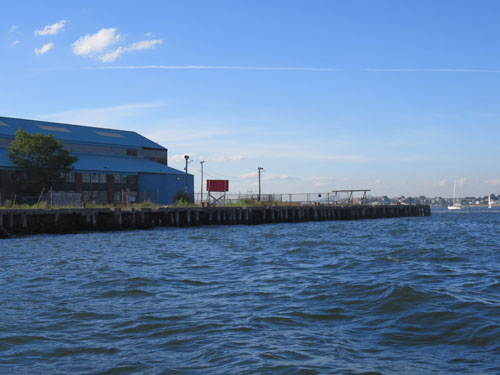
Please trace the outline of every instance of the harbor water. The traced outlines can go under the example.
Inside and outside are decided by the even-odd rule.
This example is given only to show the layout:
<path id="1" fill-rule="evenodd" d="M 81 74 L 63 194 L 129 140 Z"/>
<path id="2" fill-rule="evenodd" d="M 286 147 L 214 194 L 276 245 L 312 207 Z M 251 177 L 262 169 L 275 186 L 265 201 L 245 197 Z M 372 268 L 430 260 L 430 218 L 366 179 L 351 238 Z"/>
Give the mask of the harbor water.
<path id="1" fill-rule="evenodd" d="M 0 240 L 0 372 L 7 374 L 385 374 L 499 374 L 500 368 L 500 209 L 473 208 L 456 211 L 433 209 L 431 217 L 257 225 L 215 226 L 59 235 L 39 235 Z"/>

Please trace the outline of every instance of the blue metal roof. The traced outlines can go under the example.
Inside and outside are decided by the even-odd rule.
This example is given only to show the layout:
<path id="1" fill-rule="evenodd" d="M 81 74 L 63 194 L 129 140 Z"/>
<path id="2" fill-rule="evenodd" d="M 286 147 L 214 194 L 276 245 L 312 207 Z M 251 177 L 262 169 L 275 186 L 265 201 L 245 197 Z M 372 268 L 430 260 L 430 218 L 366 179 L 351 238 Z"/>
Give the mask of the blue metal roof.
<path id="1" fill-rule="evenodd" d="M 3 117 L 0 116 L 0 137 L 3 136 L 14 138 L 16 131 L 20 128 L 31 134 L 42 134 L 46 135 L 50 134 L 65 142 L 72 143 L 97 144 L 104 145 L 116 145 L 125 147 L 136 148 L 146 147 L 160 149 L 166 148 L 154 142 L 135 132 L 131 131 L 118 130 L 50 122 L 31 120 Z"/>
<path id="2" fill-rule="evenodd" d="M 74 165 L 75 171 L 87 171 L 113 173 L 144 173 L 167 174 L 177 174 L 182 175 L 185 173 L 178 170 L 150 160 L 145 158 L 135 157 L 107 156 L 101 155 L 82 154 L 74 153 L 73 155 L 77 156 L 78 160 Z"/>
<path id="3" fill-rule="evenodd" d="M 164 174 L 170 174 L 183 175 L 184 172 L 153 161 L 145 158 L 137 157 L 113 156 L 103 155 L 85 154 L 73 153 L 78 157 L 78 161 L 74 165 L 74 171 L 79 172 L 98 172 L 112 174 L 128 173 L 132 174 L 141 173 Z M 0 147 L 0 169 L 7 168 L 16 168 L 8 156 L 8 149 L 5 147 Z"/>

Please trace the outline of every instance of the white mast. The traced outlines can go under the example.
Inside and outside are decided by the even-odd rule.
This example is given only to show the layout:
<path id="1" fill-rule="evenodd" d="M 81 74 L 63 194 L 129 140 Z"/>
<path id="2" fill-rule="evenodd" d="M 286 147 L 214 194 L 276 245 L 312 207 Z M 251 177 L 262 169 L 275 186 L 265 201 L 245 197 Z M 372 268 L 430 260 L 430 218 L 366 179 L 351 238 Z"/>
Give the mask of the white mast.
<path id="1" fill-rule="evenodd" d="M 455 205 L 456 195 L 456 180 L 454 180 L 454 185 L 453 198 L 453 202 L 452 200 L 453 205 Z"/>
<path id="2" fill-rule="evenodd" d="M 453 197 L 452 205 L 447 207 L 450 210 L 457 210 L 461 209 L 461 205 L 460 203 L 456 203 L 456 180 L 454 180 L 454 184 Z"/>

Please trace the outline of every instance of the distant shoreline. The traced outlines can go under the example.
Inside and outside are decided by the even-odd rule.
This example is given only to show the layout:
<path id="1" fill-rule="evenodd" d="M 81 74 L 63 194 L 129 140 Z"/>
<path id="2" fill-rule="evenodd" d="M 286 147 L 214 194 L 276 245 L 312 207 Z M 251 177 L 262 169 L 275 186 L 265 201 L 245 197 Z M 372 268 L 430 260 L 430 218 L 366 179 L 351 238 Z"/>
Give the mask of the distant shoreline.
<path id="1" fill-rule="evenodd" d="M 462 208 L 486 208 L 488 207 L 487 203 L 486 205 L 463 205 L 462 203 Z M 432 206 L 430 207 L 437 208 L 446 208 L 449 206 Z M 500 207 L 500 205 L 493 205 L 492 208 Z"/>

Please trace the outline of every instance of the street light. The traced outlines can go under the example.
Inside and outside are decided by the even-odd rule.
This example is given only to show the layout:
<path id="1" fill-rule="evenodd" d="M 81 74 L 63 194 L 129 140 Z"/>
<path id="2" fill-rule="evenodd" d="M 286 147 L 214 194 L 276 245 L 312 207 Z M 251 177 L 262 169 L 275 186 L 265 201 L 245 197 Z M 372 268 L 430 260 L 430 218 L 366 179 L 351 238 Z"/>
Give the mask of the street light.
<path id="1" fill-rule="evenodd" d="M 259 194 L 258 199 L 260 203 L 261 200 L 261 172 L 263 169 L 263 168 L 259 166 L 258 169 L 259 188 Z"/>
<path id="2" fill-rule="evenodd" d="M 188 191 L 188 163 L 189 155 L 184 155 L 185 161 L 186 161 L 185 170 L 185 193 L 189 192 Z"/>
<path id="3" fill-rule="evenodd" d="M 201 167 L 201 179 L 200 196 L 200 203 L 203 203 L 203 165 L 205 161 L 200 161 Z"/>

